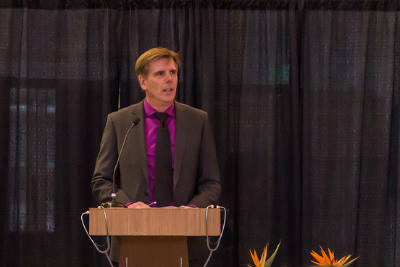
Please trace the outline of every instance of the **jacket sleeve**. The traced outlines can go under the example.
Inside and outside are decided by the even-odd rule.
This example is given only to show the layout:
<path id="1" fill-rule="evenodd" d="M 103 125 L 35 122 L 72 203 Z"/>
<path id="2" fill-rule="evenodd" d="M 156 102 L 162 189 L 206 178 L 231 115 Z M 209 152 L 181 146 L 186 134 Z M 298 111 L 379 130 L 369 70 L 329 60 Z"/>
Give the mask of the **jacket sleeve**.
<path id="1" fill-rule="evenodd" d="M 216 204 L 219 198 L 221 190 L 221 186 L 220 177 L 217 158 L 213 135 L 209 121 L 207 113 L 205 111 L 204 116 L 199 158 L 198 167 L 198 178 L 196 184 L 196 190 L 193 198 L 189 201 L 189 205 L 194 205 L 201 208 L 207 207 L 207 206 L 212 204 Z"/>

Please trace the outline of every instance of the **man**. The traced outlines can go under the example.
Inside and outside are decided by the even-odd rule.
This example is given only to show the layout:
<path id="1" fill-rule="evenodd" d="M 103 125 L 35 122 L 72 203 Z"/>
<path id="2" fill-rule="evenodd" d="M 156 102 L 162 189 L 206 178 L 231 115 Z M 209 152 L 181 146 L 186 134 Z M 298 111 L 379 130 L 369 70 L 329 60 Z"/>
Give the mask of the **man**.
<path id="1" fill-rule="evenodd" d="M 116 188 L 116 200 L 130 208 L 143 208 L 155 205 L 167 205 L 197 207 L 202 208 L 217 202 L 220 192 L 220 180 L 215 147 L 207 113 L 184 104 L 175 101 L 178 79 L 178 68 L 180 63 L 178 54 L 165 48 L 153 48 L 141 55 L 136 62 L 135 69 L 139 83 L 146 96 L 144 100 L 139 103 L 109 114 L 107 120 L 91 184 L 93 196 L 98 203 L 105 202 L 111 200 L 113 170 L 125 136 L 131 126 L 124 149 L 120 157 L 118 182 Z M 157 153 L 156 149 L 161 143 L 156 140 L 162 135 L 157 133 L 160 128 L 164 129 L 163 134 L 170 135 L 162 143 L 170 147 L 170 151 Z M 113 240 L 111 255 L 113 261 L 117 261 L 118 256 L 116 240 Z M 189 243 L 189 258 L 192 267 L 194 262 Z M 167 170 L 160 173 L 159 169 L 162 164 Z M 202 247 L 207 247 L 205 241 Z M 159 115 L 165 118 L 160 120 Z"/>

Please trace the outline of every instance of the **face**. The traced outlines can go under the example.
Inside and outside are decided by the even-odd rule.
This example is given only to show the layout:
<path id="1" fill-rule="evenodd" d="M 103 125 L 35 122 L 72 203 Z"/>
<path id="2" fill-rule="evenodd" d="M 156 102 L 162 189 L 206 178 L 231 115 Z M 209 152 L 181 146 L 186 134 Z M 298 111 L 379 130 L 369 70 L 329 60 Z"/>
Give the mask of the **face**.
<path id="1" fill-rule="evenodd" d="M 168 108 L 173 102 L 176 94 L 176 90 L 178 81 L 177 74 L 178 71 L 175 62 L 171 59 L 165 58 L 161 58 L 150 63 L 149 68 L 149 72 L 147 77 L 140 75 L 138 76 L 141 88 L 145 91 L 147 100 L 152 107 L 161 112 Z"/>

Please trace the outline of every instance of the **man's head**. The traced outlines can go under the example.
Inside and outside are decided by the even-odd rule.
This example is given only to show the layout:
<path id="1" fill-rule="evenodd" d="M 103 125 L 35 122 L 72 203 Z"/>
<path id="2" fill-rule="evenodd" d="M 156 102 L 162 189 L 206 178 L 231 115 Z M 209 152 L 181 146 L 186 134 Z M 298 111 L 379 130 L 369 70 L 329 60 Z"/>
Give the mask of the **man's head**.
<path id="1" fill-rule="evenodd" d="M 143 53 L 137 60 L 135 66 L 135 71 L 138 78 L 140 74 L 141 75 L 145 77 L 147 77 L 148 76 L 150 67 L 150 63 L 157 60 L 162 58 L 166 58 L 174 61 L 177 69 L 180 67 L 180 62 L 179 55 L 173 51 L 170 50 L 166 48 L 158 47 L 157 48 L 153 48 Z"/>
<path id="2" fill-rule="evenodd" d="M 158 111 L 161 112 L 165 111 L 173 102 L 175 97 L 178 80 L 178 68 L 180 64 L 178 54 L 165 48 L 153 48 L 141 55 L 136 62 L 135 68 L 139 83 L 142 89 L 146 94 L 146 98 L 149 104 Z"/>

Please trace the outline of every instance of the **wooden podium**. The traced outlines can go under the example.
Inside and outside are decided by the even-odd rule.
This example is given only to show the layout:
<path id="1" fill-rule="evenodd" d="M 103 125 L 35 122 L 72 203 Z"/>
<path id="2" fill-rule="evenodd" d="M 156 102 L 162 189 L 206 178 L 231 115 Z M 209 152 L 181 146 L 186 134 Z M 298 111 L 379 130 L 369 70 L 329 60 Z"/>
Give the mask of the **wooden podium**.
<path id="1" fill-rule="evenodd" d="M 148 266 L 189 266 L 186 236 L 207 236 L 219 236 L 221 231 L 220 216 L 220 209 L 209 209 L 207 216 L 207 234 L 206 231 L 206 209 L 200 208 L 187 208 L 168 207 L 164 208 L 146 208 L 142 209 L 110 208 L 103 209 L 99 208 L 89 208 L 89 234 L 95 236 L 107 235 L 104 210 L 106 214 L 108 227 L 108 232 L 110 236 L 121 236 L 121 246 L 119 260 L 119 266 L 135 266 L 139 267 Z"/>

